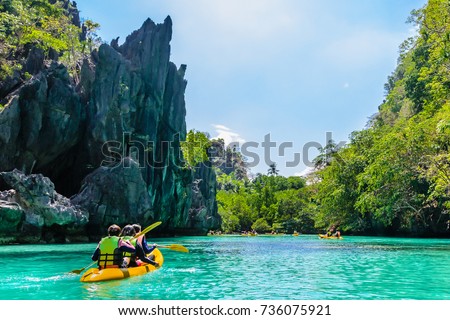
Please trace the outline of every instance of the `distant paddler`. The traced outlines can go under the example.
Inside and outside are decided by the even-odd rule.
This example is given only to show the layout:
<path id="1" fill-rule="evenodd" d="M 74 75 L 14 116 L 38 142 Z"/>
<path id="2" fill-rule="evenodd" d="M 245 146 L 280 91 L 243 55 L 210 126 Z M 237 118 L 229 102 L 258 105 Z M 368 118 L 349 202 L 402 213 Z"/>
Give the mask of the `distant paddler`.
<path id="1" fill-rule="evenodd" d="M 336 225 L 333 224 L 329 229 L 326 235 L 329 237 L 335 237 L 339 238 L 341 235 L 341 234 Z"/>
<path id="2" fill-rule="evenodd" d="M 333 224 L 328 230 L 326 234 L 319 234 L 319 237 L 323 239 L 343 239 L 343 237 L 341 237 L 341 234 L 337 227 Z"/>

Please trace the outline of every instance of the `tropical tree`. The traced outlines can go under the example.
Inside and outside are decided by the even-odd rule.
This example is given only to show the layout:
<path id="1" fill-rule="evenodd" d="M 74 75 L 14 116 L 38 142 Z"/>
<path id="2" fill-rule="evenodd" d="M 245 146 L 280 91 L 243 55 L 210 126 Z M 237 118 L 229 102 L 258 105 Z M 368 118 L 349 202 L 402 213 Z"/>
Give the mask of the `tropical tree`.
<path id="1" fill-rule="evenodd" d="M 211 144 L 206 134 L 202 132 L 193 129 L 188 132 L 186 136 L 186 140 L 181 142 L 180 145 L 183 156 L 185 163 L 185 167 L 192 168 L 197 166 L 203 162 L 208 161 L 207 151 Z"/>
<path id="2" fill-rule="evenodd" d="M 2 0 L 0 4 L 0 83 L 15 73 L 26 80 L 27 75 L 21 70 L 30 51 L 34 48 L 41 50 L 45 59 L 60 59 L 74 76 L 78 70 L 78 65 L 84 57 L 91 54 L 83 49 L 85 41 L 81 41 L 82 31 L 79 26 L 73 24 L 70 9 L 64 9 L 62 1 L 38 0 Z M 95 31 L 99 28 L 98 24 L 88 20 L 87 25 L 87 40 L 90 44 L 94 38 L 96 43 L 100 43 L 99 37 L 95 35 Z M 89 45 L 90 51 L 95 45 Z"/>
<path id="3" fill-rule="evenodd" d="M 269 167 L 267 174 L 271 176 L 277 176 L 279 172 L 279 170 L 277 168 L 277 164 L 274 162 L 270 164 Z"/>

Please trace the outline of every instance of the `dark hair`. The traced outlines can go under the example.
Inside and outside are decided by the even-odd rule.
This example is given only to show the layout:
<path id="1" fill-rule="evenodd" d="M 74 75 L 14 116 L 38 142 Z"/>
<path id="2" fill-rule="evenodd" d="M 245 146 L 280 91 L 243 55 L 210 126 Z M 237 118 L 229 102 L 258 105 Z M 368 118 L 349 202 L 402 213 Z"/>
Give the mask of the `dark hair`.
<path id="1" fill-rule="evenodd" d="M 132 225 L 135 230 L 136 233 L 139 233 L 141 230 L 141 225 L 139 224 L 134 224 Z"/>
<path id="2" fill-rule="evenodd" d="M 114 224 L 110 226 L 109 225 L 108 231 L 108 235 L 111 236 L 119 236 L 119 235 L 121 231 L 121 229 L 118 225 Z"/>
<path id="3" fill-rule="evenodd" d="M 120 236 L 133 236 L 137 233 L 136 232 L 133 226 L 131 225 L 127 225 L 122 229 L 122 233 L 121 231 Z"/>

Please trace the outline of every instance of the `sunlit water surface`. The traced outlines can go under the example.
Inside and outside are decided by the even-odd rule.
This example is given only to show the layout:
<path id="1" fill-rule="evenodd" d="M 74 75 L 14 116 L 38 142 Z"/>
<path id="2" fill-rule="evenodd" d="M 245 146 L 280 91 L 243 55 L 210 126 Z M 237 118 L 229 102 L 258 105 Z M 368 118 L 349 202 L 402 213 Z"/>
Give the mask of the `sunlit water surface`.
<path id="1" fill-rule="evenodd" d="M 70 299 L 74 300 L 91 299 L 249 299 L 450 299 L 450 240 L 361 237 L 347 237 L 343 240 L 321 240 L 316 236 L 302 236 L 297 237 L 289 236 L 264 236 L 252 237 L 230 236 L 204 237 L 186 237 L 151 240 L 163 244 L 181 244 L 191 249 L 189 254 L 162 249 L 165 259 L 163 267 L 156 272 L 124 280 L 88 284 L 79 282 L 79 275 L 69 274 L 70 270 L 82 268 L 90 263 L 90 257 L 97 244 L 47 245 L 20 245 L 0 246 L 0 260 L 2 264 L 2 279 L 0 289 L 0 299 Z"/>

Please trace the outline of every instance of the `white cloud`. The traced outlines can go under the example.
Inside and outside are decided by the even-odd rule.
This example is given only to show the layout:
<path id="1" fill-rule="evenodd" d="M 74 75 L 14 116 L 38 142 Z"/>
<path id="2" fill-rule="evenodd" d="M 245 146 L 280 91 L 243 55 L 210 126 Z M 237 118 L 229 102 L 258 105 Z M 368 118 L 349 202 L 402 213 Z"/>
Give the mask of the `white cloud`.
<path id="1" fill-rule="evenodd" d="M 312 173 L 314 172 L 314 168 L 310 167 L 306 167 L 305 169 L 300 172 L 297 172 L 293 175 L 295 176 L 306 177 Z"/>
<path id="2" fill-rule="evenodd" d="M 223 125 L 217 124 L 212 126 L 217 130 L 229 131 L 233 131 L 231 129 Z"/>
<path id="3" fill-rule="evenodd" d="M 239 134 L 235 132 L 231 129 L 223 125 L 219 124 L 215 124 L 211 125 L 213 126 L 217 134 L 218 135 L 212 138 L 217 139 L 223 139 L 225 143 L 226 147 L 232 143 L 236 143 L 236 142 L 240 144 L 244 143 L 245 141 Z"/>

